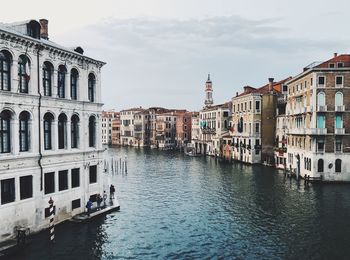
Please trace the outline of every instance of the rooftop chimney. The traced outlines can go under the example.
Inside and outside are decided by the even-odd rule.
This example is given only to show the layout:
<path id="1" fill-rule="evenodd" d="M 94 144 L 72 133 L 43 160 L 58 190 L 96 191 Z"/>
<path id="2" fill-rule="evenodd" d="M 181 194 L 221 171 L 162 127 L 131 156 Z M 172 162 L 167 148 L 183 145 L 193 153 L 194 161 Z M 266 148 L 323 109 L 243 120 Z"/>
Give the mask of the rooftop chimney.
<path id="1" fill-rule="evenodd" d="M 338 56 L 338 54 L 336 53 L 334 53 L 334 58 Z"/>
<path id="2" fill-rule="evenodd" d="M 270 92 L 273 91 L 273 86 L 274 78 L 268 78 L 269 84 L 269 90 Z"/>
<path id="3" fill-rule="evenodd" d="M 238 92 L 236 92 L 236 96 L 238 96 Z"/>
<path id="4" fill-rule="evenodd" d="M 41 27 L 40 34 L 41 38 L 48 40 L 49 39 L 48 36 L 48 20 L 46 19 L 41 19 L 39 20 Z"/>

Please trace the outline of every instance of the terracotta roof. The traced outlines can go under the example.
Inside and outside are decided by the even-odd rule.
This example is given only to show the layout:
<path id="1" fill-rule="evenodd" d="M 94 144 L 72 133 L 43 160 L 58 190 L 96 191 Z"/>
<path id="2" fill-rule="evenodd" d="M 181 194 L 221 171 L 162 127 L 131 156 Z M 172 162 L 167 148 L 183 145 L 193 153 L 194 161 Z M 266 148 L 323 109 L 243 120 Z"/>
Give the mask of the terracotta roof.
<path id="1" fill-rule="evenodd" d="M 165 113 L 161 113 L 157 115 L 160 116 L 172 116 L 176 117 L 177 115 L 175 113 L 167 112 Z"/>
<path id="2" fill-rule="evenodd" d="M 144 111 L 145 109 L 139 107 L 137 108 L 133 108 L 121 110 L 120 112 L 137 111 L 136 112 Z"/>
<path id="3" fill-rule="evenodd" d="M 259 88 L 254 88 L 249 86 L 245 86 L 244 89 L 245 91 L 234 97 L 239 97 L 247 95 L 252 93 L 265 94 L 269 92 L 269 83 Z M 274 91 L 279 92 L 281 92 L 281 85 L 282 85 L 286 82 L 292 78 L 290 77 L 286 78 L 277 82 L 273 82 L 273 87 Z"/>
<path id="4" fill-rule="evenodd" d="M 212 106 L 208 107 L 206 107 L 201 111 L 208 111 L 215 110 L 219 108 L 228 108 L 230 109 L 232 105 L 232 103 L 230 100 L 229 102 L 225 102 L 225 103 Z"/>
<path id="5" fill-rule="evenodd" d="M 315 67 L 316 68 L 329 68 L 329 64 L 332 63 L 336 64 L 340 62 L 343 63 L 343 67 L 350 67 L 350 55 L 348 54 L 340 54 L 342 55 L 338 55 L 322 63 Z"/>

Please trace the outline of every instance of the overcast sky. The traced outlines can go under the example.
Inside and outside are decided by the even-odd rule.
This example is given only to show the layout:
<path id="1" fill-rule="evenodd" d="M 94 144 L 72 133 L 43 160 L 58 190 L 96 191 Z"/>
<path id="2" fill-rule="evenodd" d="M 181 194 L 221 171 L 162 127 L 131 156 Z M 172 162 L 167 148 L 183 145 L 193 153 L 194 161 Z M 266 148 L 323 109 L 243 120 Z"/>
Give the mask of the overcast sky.
<path id="1" fill-rule="evenodd" d="M 349 53 L 350 45 L 350 0 L 292 0 L 246 0 L 242 1 L 224 0 L 76 0 L 45 1 L 39 0 L 24 1 L 1 2 L 1 10 L 10 10 L 1 14 L 3 22 L 45 18 L 49 19 L 49 39 L 65 46 L 82 46 L 87 56 L 107 62 L 102 71 L 102 93 L 104 109 L 120 109 L 138 106 L 162 106 L 172 108 L 186 108 L 190 110 L 198 110 L 202 108 L 204 100 L 204 85 L 209 72 L 213 83 L 213 95 L 215 104 L 226 102 L 246 85 L 257 87 L 264 85 L 269 77 L 273 77 L 277 80 L 295 75 L 301 71 L 303 67 L 314 61 L 321 61 L 331 58 L 334 52 Z"/>

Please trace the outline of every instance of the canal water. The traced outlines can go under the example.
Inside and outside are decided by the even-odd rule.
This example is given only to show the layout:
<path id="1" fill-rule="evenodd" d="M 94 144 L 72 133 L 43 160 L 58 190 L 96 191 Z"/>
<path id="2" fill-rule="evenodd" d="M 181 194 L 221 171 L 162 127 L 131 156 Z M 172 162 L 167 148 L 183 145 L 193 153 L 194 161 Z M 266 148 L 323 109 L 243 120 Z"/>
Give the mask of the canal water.
<path id="1" fill-rule="evenodd" d="M 31 244 L 14 256 L 14 259 L 321 259 L 345 259 L 350 257 L 350 185 L 305 185 L 284 177 L 283 173 L 264 166 L 252 166 L 235 163 L 220 163 L 215 158 L 203 157 L 187 157 L 179 152 L 131 148 L 109 149 L 109 155 L 118 158 L 127 156 L 128 166 L 128 173 L 115 173 L 112 177 L 121 206 L 121 211 L 112 213 L 87 224 L 67 223 L 60 225 L 56 228 L 56 243 L 52 246 L 48 245 L 46 232 L 38 235 Z"/>

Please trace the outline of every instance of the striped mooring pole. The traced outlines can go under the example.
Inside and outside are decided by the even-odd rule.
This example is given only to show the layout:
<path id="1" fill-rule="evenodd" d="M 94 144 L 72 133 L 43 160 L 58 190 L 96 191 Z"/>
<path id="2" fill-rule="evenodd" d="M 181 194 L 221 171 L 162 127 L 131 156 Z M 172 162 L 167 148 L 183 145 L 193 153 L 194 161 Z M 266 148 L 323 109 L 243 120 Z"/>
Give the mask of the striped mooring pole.
<path id="1" fill-rule="evenodd" d="M 49 225 L 50 235 L 50 242 L 54 242 L 55 235 L 54 234 L 54 205 L 53 207 L 54 201 L 53 202 L 52 197 L 50 197 L 50 200 L 48 202 L 50 206 L 49 207 L 49 213 L 50 221 Z"/>

